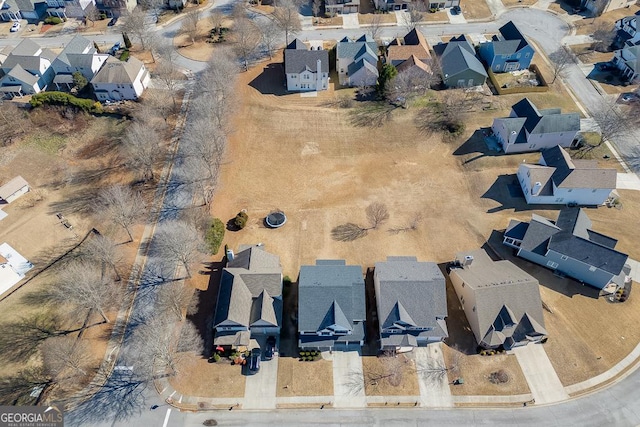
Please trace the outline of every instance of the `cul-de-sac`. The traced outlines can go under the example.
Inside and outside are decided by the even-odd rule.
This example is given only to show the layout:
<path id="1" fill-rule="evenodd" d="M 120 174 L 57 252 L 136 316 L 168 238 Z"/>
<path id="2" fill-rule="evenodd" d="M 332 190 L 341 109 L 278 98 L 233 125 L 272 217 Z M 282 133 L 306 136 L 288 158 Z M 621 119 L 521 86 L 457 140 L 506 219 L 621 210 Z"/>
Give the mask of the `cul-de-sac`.
<path id="1" fill-rule="evenodd" d="M 417 425 L 640 426 L 640 299 L 634 292 L 640 271 L 640 6 L 631 0 L 0 0 L 0 345 L 0 424 L 14 426 Z"/>

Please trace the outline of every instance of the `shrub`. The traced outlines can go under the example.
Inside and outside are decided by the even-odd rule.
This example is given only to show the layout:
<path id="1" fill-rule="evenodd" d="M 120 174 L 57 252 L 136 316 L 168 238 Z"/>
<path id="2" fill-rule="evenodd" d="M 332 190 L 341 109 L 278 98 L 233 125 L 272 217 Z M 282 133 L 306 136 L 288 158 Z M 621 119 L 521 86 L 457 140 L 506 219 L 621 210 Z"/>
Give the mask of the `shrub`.
<path id="1" fill-rule="evenodd" d="M 52 105 L 73 106 L 83 111 L 90 113 L 102 113 L 102 107 L 99 102 L 95 102 L 89 99 L 78 98 L 72 95 L 62 92 L 52 91 L 50 92 L 43 92 L 33 95 L 30 101 L 30 105 L 35 108 L 45 104 Z"/>
<path id="2" fill-rule="evenodd" d="M 485 356 L 487 355 L 487 351 L 485 350 L 481 350 L 480 353 L 481 356 Z"/>
<path id="3" fill-rule="evenodd" d="M 218 353 L 214 353 L 213 355 L 213 359 L 215 362 L 219 362 L 221 358 L 221 357 Z"/>
<path id="4" fill-rule="evenodd" d="M 120 61 L 126 62 L 129 58 L 130 57 L 130 53 L 128 49 L 125 49 L 121 54 L 119 60 L 120 58 Z"/>
<path id="5" fill-rule="evenodd" d="M 72 74 L 74 84 L 77 88 L 79 91 L 85 88 L 88 83 L 88 81 L 81 72 L 77 71 Z"/>
<path id="6" fill-rule="evenodd" d="M 48 16 L 50 17 L 45 18 L 44 22 L 45 24 L 56 25 L 62 23 L 63 21 L 61 18 L 52 16 Z"/>
<path id="7" fill-rule="evenodd" d="M 213 218 L 212 222 L 206 233 L 205 240 L 208 246 L 209 252 L 214 255 L 218 253 L 225 234 L 225 227 L 223 222 L 218 218 Z"/>
<path id="8" fill-rule="evenodd" d="M 288 276 L 284 276 L 283 279 L 283 285 L 286 286 L 291 285 L 292 281 L 290 277 Z"/>
<path id="9" fill-rule="evenodd" d="M 103 13 L 102 12 L 99 16 L 99 20 L 105 20 L 107 17 L 107 15 Z"/>
<path id="10" fill-rule="evenodd" d="M 127 34 L 123 32 L 122 35 L 125 47 L 128 49 L 129 49 L 132 47 L 132 43 L 131 43 L 130 39 Z"/>
<path id="11" fill-rule="evenodd" d="M 237 228 L 242 229 L 245 227 L 248 220 L 248 216 L 246 212 L 242 211 L 238 213 L 234 219 L 234 223 Z"/>

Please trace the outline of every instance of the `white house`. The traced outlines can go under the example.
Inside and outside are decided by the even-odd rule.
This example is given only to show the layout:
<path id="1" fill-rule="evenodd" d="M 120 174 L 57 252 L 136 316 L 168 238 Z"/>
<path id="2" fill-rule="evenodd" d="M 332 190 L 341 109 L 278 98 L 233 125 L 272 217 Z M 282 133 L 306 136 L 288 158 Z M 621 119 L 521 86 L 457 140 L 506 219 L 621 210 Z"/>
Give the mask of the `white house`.
<path id="1" fill-rule="evenodd" d="M 79 71 L 89 82 L 108 59 L 110 55 L 97 53 L 92 41 L 80 35 L 76 35 L 64 48 L 52 63 L 55 74 L 53 82 L 56 86 L 58 90 L 65 88 L 71 88 L 73 81 L 72 74 Z"/>
<path id="2" fill-rule="evenodd" d="M 34 42 L 28 39 L 23 39 L 7 56 L 0 67 L 3 75 L 0 79 L 0 91 L 7 95 L 12 95 L 33 94 L 47 89 L 53 79 L 54 73 L 51 65 L 57 54 L 48 49 L 43 49 Z"/>
<path id="3" fill-rule="evenodd" d="M 618 9 L 627 8 L 632 5 L 636 4 L 636 0 L 582 0 L 582 5 L 595 15 L 599 15 L 605 13 Z"/>
<path id="4" fill-rule="evenodd" d="M 336 58 L 337 62 L 336 67 L 339 77 L 339 83 L 344 86 L 372 86 L 376 84 L 378 76 L 378 71 L 377 66 L 378 58 L 377 54 L 378 48 L 377 44 L 369 35 L 364 35 L 354 41 L 346 37 L 339 41 L 336 47 Z"/>
<path id="5" fill-rule="evenodd" d="M 16 251 L 7 243 L 0 244 L 0 295 L 1 295 L 22 279 L 29 270 L 33 268 L 33 265 L 25 258 Z"/>
<path id="6" fill-rule="evenodd" d="M 580 118 L 578 113 L 562 113 L 559 108 L 539 110 L 529 99 L 525 98 L 513 105 L 509 118 L 497 118 L 493 120 L 492 131 L 506 153 L 513 153 L 533 151 L 538 151 L 557 146 L 567 147 L 571 145 L 580 129 Z"/>
<path id="7" fill-rule="evenodd" d="M 305 44 L 297 38 L 288 45 L 284 51 L 284 64 L 286 79 L 287 90 L 292 91 L 318 91 L 327 89 L 329 81 L 329 59 L 327 50 L 308 50 Z"/>
<path id="8" fill-rule="evenodd" d="M 103 101 L 137 100 L 142 94 L 148 85 L 150 78 L 149 72 L 141 61 L 131 56 L 126 63 L 110 56 L 106 61 L 104 65 L 95 75 L 91 80 L 91 84 L 98 100 Z"/>
<path id="9" fill-rule="evenodd" d="M 21 196 L 27 193 L 30 189 L 29 185 L 25 179 L 21 176 L 17 176 L 1 186 L 0 187 L 0 204 L 7 203 L 11 203 Z"/>
<path id="10" fill-rule="evenodd" d="M 612 61 L 615 65 L 621 71 L 623 75 L 628 81 L 632 82 L 638 79 L 640 72 L 640 45 L 631 45 L 625 44 L 623 48 L 616 50 Z"/>
<path id="11" fill-rule="evenodd" d="M 538 165 L 523 163 L 519 166 L 517 176 L 528 204 L 564 204 L 587 205 L 600 205 L 604 203 L 616 187 L 617 175 L 616 169 L 599 168 L 596 160 L 573 160 L 563 148 L 557 146 L 543 151 Z"/>

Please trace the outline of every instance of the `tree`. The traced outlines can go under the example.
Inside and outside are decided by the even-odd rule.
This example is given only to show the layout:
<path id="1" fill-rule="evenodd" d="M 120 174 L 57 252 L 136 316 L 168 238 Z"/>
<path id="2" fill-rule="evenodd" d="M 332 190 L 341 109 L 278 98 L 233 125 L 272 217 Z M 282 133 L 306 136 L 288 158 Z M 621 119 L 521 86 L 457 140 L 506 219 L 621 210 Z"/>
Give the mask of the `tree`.
<path id="1" fill-rule="evenodd" d="M 321 16 L 320 15 L 322 7 L 322 0 L 312 0 L 312 5 L 311 3 L 313 15 L 315 17 Z"/>
<path id="2" fill-rule="evenodd" d="M 128 33 L 123 32 L 122 35 L 124 44 L 127 49 L 131 49 L 132 45 L 132 41 L 131 43 L 129 36 L 126 34 Z"/>
<path id="3" fill-rule="evenodd" d="M 93 27 L 95 25 L 95 21 L 101 19 L 101 14 L 99 10 L 93 4 L 89 4 L 91 5 L 88 5 L 84 12 L 84 17 L 90 21 L 91 21 Z"/>
<path id="4" fill-rule="evenodd" d="M 146 10 L 152 13 L 155 18 L 156 24 L 158 21 L 161 13 L 164 9 L 167 2 L 164 0 L 141 0 L 138 4 L 142 5 Z"/>
<path id="5" fill-rule="evenodd" d="M 298 7 L 293 0 L 281 0 L 274 10 L 273 14 L 271 15 L 278 28 L 285 33 L 285 42 L 288 46 L 290 36 L 295 34 L 301 30 L 300 20 L 298 14 Z"/>
<path id="6" fill-rule="evenodd" d="M 42 367 L 29 367 L 19 371 L 17 374 L 0 378 L 0 404 L 13 406 L 21 404 L 23 402 L 31 402 L 30 394 L 36 389 L 42 389 L 52 383 L 43 371 Z"/>
<path id="7" fill-rule="evenodd" d="M 611 26 L 604 22 L 599 22 L 594 26 L 592 36 L 593 41 L 591 45 L 591 49 L 600 52 L 609 52 L 614 41 L 616 34 L 615 30 Z"/>
<path id="8" fill-rule="evenodd" d="M 88 83 L 88 81 L 81 72 L 77 71 L 72 74 L 72 76 L 73 82 L 75 87 L 80 91 L 85 88 Z"/>
<path id="9" fill-rule="evenodd" d="M 438 383 L 446 379 L 449 371 L 455 374 L 459 373 L 459 368 L 461 356 L 460 352 L 454 349 L 454 352 L 451 360 L 448 366 L 444 361 L 430 357 L 426 361 L 418 362 L 417 369 L 418 375 L 428 381 Z"/>
<path id="10" fill-rule="evenodd" d="M 566 46 L 563 46 L 558 49 L 550 54 L 549 53 L 549 58 L 551 62 L 553 79 L 551 83 L 555 83 L 556 79 L 559 77 L 564 77 L 568 70 L 571 65 L 577 63 L 577 59 L 571 50 L 571 49 Z"/>
<path id="11" fill-rule="evenodd" d="M 31 126 L 31 122 L 23 109 L 19 107 L 14 103 L 0 101 L 0 147 L 10 145 L 18 138 L 26 133 L 26 129 Z"/>
<path id="12" fill-rule="evenodd" d="M 216 10 L 214 10 L 209 16 L 209 21 L 213 28 L 214 32 L 218 33 L 220 36 L 221 32 L 222 26 L 225 20 L 227 19 L 225 15 L 220 12 Z"/>
<path id="13" fill-rule="evenodd" d="M 186 158 L 184 162 L 185 166 L 181 174 L 183 183 L 190 186 L 195 194 L 199 195 L 202 200 L 202 206 L 208 206 L 213 199 L 218 180 L 218 169 L 212 164 L 208 163 L 201 157 L 196 157 L 192 156 Z"/>
<path id="14" fill-rule="evenodd" d="M 422 13 L 426 11 L 426 6 L 423 0 L 417 0 L 411 3 L 409 7 L 407 12 L 403 14 L 403 20 L 402 24 L 408 32 L 414 30 L 417 26 L 423 20 Z"/>
<path id="15" fill-rule="evenodd" d="M 234 40 L 233 49 L 239 59 L 243 64 L 245 71 L 247 71 L 249 66 L 248 62 L 255 53 L 260 42 L 260 33 L 255 24 L 242 13 L 235 16 L 233 27 L 233 38 Z"/>
<path id="16" fill-rule="evenodd" d="M 158 143 L 161 139 L 155 129 L 140 121 L 134 121 L 128 128 L 124 138 L 123 145 L 126 152 L 127 164 L 132 170 L 141 173 L 142 180 L 146 182 L 155 180 L 154 168 L 164 155 L 164 152 Z"/>
<path id="17" fill-rule="evenodd" d="M 636 117 L 633 110 L 622 110 L 616 105 L 615 101 L 603 99 L 595 105 L 590 106 L 591 116 L 598 125 L 601 137 L 600 142 L 594 146 L 584 146 L 583 149 L 588 151 L 600 145 L 605 141 L 611 141 L 617 138 L 625 137 L 631 134 L 633 127 L 630 125 Z"/>
<path id="18" fill-rule="evenodd" d="M 389 63 L 388 63 L 383 66 L 378 79 L 377 90 L 380 95 L 384 95 L 386 89 L 387 83 L 393 79 L 398 73 L 396 67 Z"/>
<path id="19" fill-rule="evenodd" d="M 202 260 L 202 252 L 204 248 L 204 242 L 199 232 L 191 225 L 183 221 L 171 220 L 161 224 L 155 236 L 153 244 L 158 256 L 163 259 L 169 262 L 176 262 L 182 265 L 186 271 L 187 277 L 191 278 L 192 266 L 198 263 Z"/>
<path id="20" fill-rule="evenodd" d="M 392 228 L 387 231 L 392 234 L 398 234 L 402 232 L 416 231 L 422 220 L 422 215 L 419 213 L 415 213 L 410 219 L 407 225 L 403 226 L 405 227 Z"/>
<path id="21" fill-rule="evenodd" d="M 465 122 L 468 115 L 476 108 L 479 103 L 480 99 L 483 95 L 476 92 L 463 89 L 451 89 L 447 91 L 447 96 L 438 101 L 432 102 L 427 106 L 419 110 L 415 119 L 416 125 L 423 133 L 428 134 L 435 132 L 439 132 L 443 133 L 445 139 L 454 139 L 463 133 L 465 126 Z"/>
<path id="22" fill-rule="evenodd" d="M 218 253 L 219 249 L 224 238 L 225 232 L 225 226 L 223 222 L 218 218 L 213 218 L 210 225 L 207 230 L 205 237 L 206 242 L 210 253 L 214 255 Z"/>
<path id="23" fill-rule="evenodd" d="M 143 50 L 147 49 L 149 40 L 155 35 L 154 31 L 146 21 L 146 14 L 140 7 L 136 7 L 133 11 L 124 16 L 122 27 L 123 31 L 123 37 L 126 47 L 130 48 L 127 44 L 127 39 L 132 36 L 139 41 Z M 127 37 L 125 39 L 125 33 Z"/>
<path id="24" fill-rule="evenodd" d="M 156 307 L 160 313 L 170 313 L 176 316 L 177 320 L 184 320 L 187 309 L 193 297 L 193 289 L 185 285 L 183 281 L 180 281 L 162 285 L 157 295 Z"/>
<path id="25" fill-rule="evenodd" d="M 88 258 L 101 263 L 103 276 L 106 274 L 105 267 L 109 267 L 113 271 L 116 281 L 120 281 L 121 277 L 118 271 L 118 267 L 123 263 L 123 256 L 119 249 L 117 244 L 111 239 L 103 235 L 95 235 L 87 241 L 83 247 Z"/>
<path id="26" fill-rule="evenodd" d="M 198 23 L 200 19 L 200 11 L 196 9 L 191 11 L 186 14 L 182 22 L 180 29 L 180 33 L 187 35 L 190 39 L 193 45 L 198 34 Z"/>
<path id="27" fill-rule="evenodd" d="M 177 78 L 180 73 L 175 63 L 175 57 L 176 53 L 173 46 L 164 46 L 159 48 L 160 57 L 160 61 L 155 70 L 155 77 L 163 83 L 164 83 L 171 98 L 174 112 L 177 109 L 177 101 L 176 97 L 178 90 L 178 80 Z"/>
<path id="28" fill-rule="evenodd" d="M 94 48 L 96 51 L 97 54 L 102 53 L 101 50 L 98 45 L 96 41 L 94 41 L 93 44 Z"/>
<path id="29" fill-rule="evenodd" d="M 372 39 L 377 39 L 382 29 L 382 14 L 378 13 L 374 13 L 376 14 L 373 14 L 369 28 L 367 30 Z"/>
<path id="30" fill-rule="evenodd" d="M 368 220 L 370 224 L 370 229 L 377 229 L 378 227 L 389 219 L 389 213 L 387 207 L 383 204 L 379 202 L 372 202 L 366 209 L 366 215 Z"/>
<path id="31" fill-rule="evenodd" d="M 273 53 L 276 47 L 278 42 L 279 36 L 278 32 L 279 30 L 276 24 L 273 20 L 261 20 L 260 23 L 261 43 L 264 50 L 269 56 L 270 59 L 272 59 Z"/>
<path id="32" fill-rule="evenodd" d="M 227 140 L 224 131 L 208 120 L 200 119 L 193 122 L 185 131 L 182 138 L 185 146 L 185 156 L 202 159 L 205 164 L 207 178 L 217 177 L 225 152 Z"/>
<path id="33" fill-rule="evenodd" d="M 94 205 L 94 211 L 104 216 L 111 222 L 122 227 L 126 232 L 129 238 L 128 242 L 132 242 L 133 238 L 131 232 L 131 227 L 142 218 L 146 210 L 145 203 L 140 194 L 131 190 L 130 188 L 118 185 L 105 188 L 99 192 Z"/>
<path id="34" fill-rule="evenodd" d="M 393 78 L 385 84 L 385 96 L 387 100 L 393 104 L 399 105 L 406 109 L 414 99 L 426 95 L 431 87 L 439 83 L 440 79 L 439 73 L 433 71 L 430 67 L 428 72 L 421 68 L 414 66 L 399 73 Z"/>
<path id="35" fill-rule="evenodd" d="M 90 374 L 92 368 L 94 368 L 90 344 L 86 340 L 69 336 L 62 337 L 53 337 L 46 340 L 43 344 L 41 351 L 44 370 L 49 377 L 59 385 L 65 388 L 73 386 Z"/>
<path id="36" fill-rule="evenodd" d="M 65 334 L 62 330 L 62 322 L 59 316 L 52 310 L 42 310 L 8 323 L 3 323 L 3 332 L 0 336 L 0 346 L 3 350 L 0 354 L 0 360 L 10 363 L 20 362 L 26 360 L 34 354 L 38 349 L 41 343 L 49 338 Z"/>

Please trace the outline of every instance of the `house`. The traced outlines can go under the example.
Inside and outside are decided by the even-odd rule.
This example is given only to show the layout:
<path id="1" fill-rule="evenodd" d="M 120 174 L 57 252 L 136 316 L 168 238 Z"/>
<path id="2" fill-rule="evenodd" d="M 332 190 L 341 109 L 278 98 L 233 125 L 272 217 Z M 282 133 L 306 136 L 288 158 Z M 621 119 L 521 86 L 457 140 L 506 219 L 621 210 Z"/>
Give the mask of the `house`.
<path id="1" fill-rule="evenodd" d="M 230 258 L 222 273 L 213 325 L 215 346 L 236 348 L 250 346 L 250 340 L 254 339 L 259 343 L 266 340 L 268 336 L 279 336 L 282 323 L 282 270 L 279 257 L 265 251 L 263 246 L 259 245 L 241 247 L 239 252 L 234 256 Z"/>
<path id="2" fill-rule="evenodd" d="M 52 64 L 55 75 L 53 82 L 59 91 L 64 88 L 69 89 L 73 86 L 73 73 L 80 72 L 89 82 L 108 59 L 110 55 L 97 53 L 92 41 L 80 35 L 76 35 L 64 48 L 55 59 Z"/>
<path id="3" fill-rule="evenodd" d="M 29 185 L 25 179 L 21 176 L 17 176 L 1 186 L 0 187 L 0 204 L 7 204 L 11 203 L 23 195 L 30 191 Z"/>
<path id="4" fill-rule="evenodd" d="M 357 39 L 353 40 L 346 37 L 338 42 L 336 48 L 336 69 L 338 73 L 340 85 L 347 86 L 375 86 L 379 75 L 377 66 L 378 60 L 378 47 L 376 42 L 368 35 L 363 35 Z"/>
<path id="5" fill-rule="evenodd" d="M 543 341 L 547 338 L 538 281 L 508 260 L 493 261 L 484 250 L 457 253 L 455 262 L 451 265 L 449 276 L 462 306 L 472 331 L 479 346 L 488 349 L 502 348 L 507 349 Z"/>
<path id="6" fill-rule="evenodd" d="M 415 0 L 374 0 L 375 8 L 379 10 L 390 11 L 409 10 L 412 4 L 416 4 Z M 441 9 L 450 8 L 456 6 L 460 6 L 460 0 L 441 0 L 436 1 L 428 1 L 428 9 Z"/>
<path id="7" fill-rule="evenodd" d="M 534 54 L 534 49 L 511 20 L 508 23 L 499 28 L 499 34 L 493 36 L 491 41 L 479 44 L 479 54 L 482 59 L 493 72 L 506 72 L 524 69 L 528 69 Z"/>
<path id="8" fill-rule="evenodd" d="M 315 265 L 301 267 L 298 283 L 298 317 L 299 347 L 303 349 L 314 349 L 324 351 L 358 349 L 364 344 L 366 312 L 365 305 L 365 286 L 361 268 L 357 266 L 348 266 L 344 260 L 317 260 Z"/>
<path id="9" fill-rule="evenodd" d="M 413 29 L 402 38 L 396 38 L 388 46 L 385 59 L 387 63 L 393 65 L 400 72 L 412 70 L 421 70 L 427 73 L 431 73 L 431 62 L 432 60 L 427 41 L 418 29 Z"/>
<path id="10" fill-rule="evenodd" d="M 148 85 L 150 78 L 149 72 L 141 61 L 133 57 L 124 62 L 110 56 L 105 62 L 103 66 L 90 81 L 96 96 L 99 101 L 108 101 L 137 100 L 142 94 Z"/>
<path id="11" fill-rule="evenodd" d="M 124 16 L 128 13 L 133 12 L 137 5 L 137 0 L 95 0 L 95 5 L 99 12 L 104 13 L 108 18 Z"/>
<path id="12" fill-rule="evenodd" d="M 360 8 L 360 0 L 325 0 L 325 9 L 326 13 L 331 15 L 336 14 L 354 13 L 358 13 Z"/>
<path id="13" fill-rule="evenodd" d="M 581 0 L 581 6 L 584 7 L 596 16 L 618 9 L 631 7 L 629 6 L 636 4 L 636 0 Z"/>
<path id="14" fill-rule="evenodd" d="M 600 205 L 604 203 L 616 187 L 617 181 L 617 171 L 613 168 L 599 168 L 596 160 L 573 160 L 562 147 L 556 146 L 542 151 L 539 165 L 523 163 L 518 168 L 517 176 L 526 200 L 528 204 L 558 204 L 581 205 Z"/>
<path id="15" fill-rule="evenodd" d="M 11 96 L 21 96 L 24 94 L 34 94 L 47 89 L 53 80 L 54 72 L 51 65 L 57 55 L 48 49 L 43 49 L 37 44 L 29 39 L 23 39 L 7 56 L 0 66 L 0 70 L 2 74 L 0 78 L 0 91 L 6 95 Z"/>
<path id="16" fill-rule="evenodd" d="M 38 22 L 45 14 L 47 8 L 47 4 L 45 0 L 6 0 L 1 2 L 0 3 L 0 16 L 3 21 L 17 21 L 22 19 L 27 20 L 32 23 Z"/>
<path id="17" fill-rule="evenodd" d="M 580 129 L 580 118 L 578 113 L 566 113 L 562 114 L 559 108 L 539 110 L 527 97 L 513 105 L 509 117 L 494 119 L 492 127 L 493 134 L 501 145 L 503 150 L 506 154 L 533 151 L 538 151 L 557 146 L 570 147 Z"/>
<path id="18" fill-rule="evenodd" d="M 27 272 L 33 268 L 33 264 L 31 263 L 21 255 L 7 243 L 0 244 L 0 295 L 1 295 L 17 283 L 25 276 Z"/>
<path id="19" fill-rule="evenodd" d="M 440 62 L 441 69 L 443 77 L 443 83 L 448 87 L 459 87 L 457 88 L 480 86 L 484 84 L 487 78 L 487 74 L 483 66 L 477 57 L 473 46 L 464 34 L 458 37 L 454 37 L 447 43 L 440 43 L 434 46 L 433 49 Z"/>
<path id="20" fill-rule="evenodd" d="M 640 35 L 637 31 L 637 24 L 636 15 L 627 16 L 616 21 L 615 24 L 616 34 L 613 45 L 619 48 L 623 47 L 625 44 L 630 46 L 638 44 L 640 41 Z"/>
<path id="21" fill-rule="evenodd" d="M 91 13 L 96 10 L 95 0 L 46 0 L 47 6 L 46 12 L 48 16 L 54 16 L 63 19 L 73 18 L 74 19 L 82 19 Z"/>
<path id="22" fill-rule="evenodd" d="M 287 90 L 292 91 L 318 91 L 328 89 L 329 79 L 329 56 L 327 50 L 309 50 L 305 44 L 296 38 L 284 49 L 284 65 L 286 78 Z"/>
<path id="23" fill-rule="evenodd" d="M 441 341 L 449 336 L 445 320 L 447 316 L 446 285 L 445 278 L 435 262 L 418 262 L 416 257 L 388 257 L 386 262 L 375 263 L 374 282 L 380 337 L 380 351 L 401 351 L 405 348 L 411 348 Z"/>
<path id="24" fill-rule="evenodd" d="M 620 70 L 623 77 L 630 82 L 636 82 L 640 74 L 640 44 L 632 45 L 626 44 L 620 49 L 614 51 L 614 56 L 612 60 L 613 64 Z"/>
<path id="25" fill-rule="evenodd" d="M 628 276 L 630 268 L 627 262 L 628 255 L 615 250 L 617 240 L 591 230 L 592 223 L 581 208 L 564 208 L 560 212 L 556 222 L 534 214 L 530 222 L 511 220 L 504 234 L 503 243 L 515 249 L 518 256 L 553 270 L 559 274 L 567 276 L 598 289 L 609 289 L 623 286 L 632 279 Z"/>

